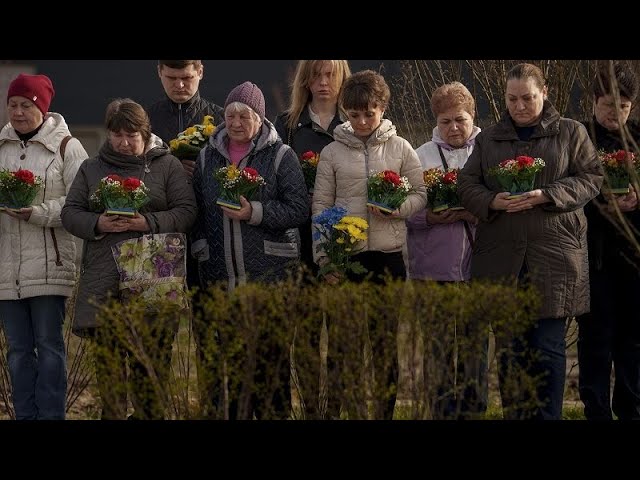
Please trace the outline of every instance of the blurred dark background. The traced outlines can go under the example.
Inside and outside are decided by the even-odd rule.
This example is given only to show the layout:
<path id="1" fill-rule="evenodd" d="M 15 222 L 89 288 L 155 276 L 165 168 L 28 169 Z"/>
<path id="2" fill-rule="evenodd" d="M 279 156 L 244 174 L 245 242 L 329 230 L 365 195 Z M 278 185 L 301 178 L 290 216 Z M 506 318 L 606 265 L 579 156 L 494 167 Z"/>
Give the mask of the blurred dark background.
<path id="1" fill-rule="evenodd" d="M 34 66 L 36 73 L 46 74 L 52 79 L 56 92 L 50 110 L 62 113 L 70 125 L 102 125 L 106 105 L 112 99 L 118 97 L 130 97 L 145 106 L 161 98 L 164 94 L 156 70 L 157 60 L 17 60 L 10 62 Z M 200 84 L 201 95 L 222 106 L 228 93 L 234 86 L 247 80 L 254 82 L 262 89 L 266 101 L 267 117 L 273 121 L 276 114 L 285 108 L 288 100 L 288 87 L 296 65 L 296 60 L 204 60 L 204 77 Z M 384 60 L 354 60 L 349 62 L 353 71 L 369 68 L 378 71 Z"/>

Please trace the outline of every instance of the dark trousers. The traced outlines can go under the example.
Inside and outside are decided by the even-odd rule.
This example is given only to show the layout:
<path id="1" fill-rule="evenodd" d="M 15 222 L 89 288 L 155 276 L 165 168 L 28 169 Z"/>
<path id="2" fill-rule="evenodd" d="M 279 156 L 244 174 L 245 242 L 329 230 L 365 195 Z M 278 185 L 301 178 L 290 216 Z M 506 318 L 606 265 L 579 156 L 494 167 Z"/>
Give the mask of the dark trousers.
<path id="1" fill-rule="evenodd" d="M 67 385 L 66 357 L 63 333 L 63 326 L 65 311 L 65 296 L 45 295 L 18 300 L 0 300 L 0 323 L 4 329 L 8 345 L 7 360 L 12 388 L 12 397 L 16 420 L 56 419 L 63 420 L 65 416 Z"/>
<path id="2" fill-rule="evenodd" d="M 497 350 L 502 352 L 499 356 L 499 379 L 504 418 L 510 420 L 528 419 L 533 420 L 561 420 L 566 372 L 565 338 L 566 318 L 541 318 L 521 336 L 507 340 L 509 336 L 497 336 L 496 343 Z"/>
<path id="3" fill-rule="evenodd" d="M 579 328 L 578 337 L 579 387 L 580 398 L 584 405 L 586 418 L 592 420 L 612 420 L 612 411 L 621 420 L 640 419 L 640 316 L 637 311 L 638 299 L 640 292 L 640 274 L 630 266 L 622 266 L 617 270 L 590 272 L 591 296 L 591 312 L 578 317 Z M 612 402 L 611 399 L 611 379 L 612 365 L 615 373 Z"/>

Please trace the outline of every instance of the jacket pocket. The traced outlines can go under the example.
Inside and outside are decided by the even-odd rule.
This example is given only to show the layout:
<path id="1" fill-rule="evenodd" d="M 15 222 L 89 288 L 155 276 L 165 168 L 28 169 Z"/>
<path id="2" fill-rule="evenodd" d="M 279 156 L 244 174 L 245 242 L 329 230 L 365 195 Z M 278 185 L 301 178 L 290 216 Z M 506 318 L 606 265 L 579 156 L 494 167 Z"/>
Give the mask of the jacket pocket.
<path id="1" fill-rule="evenodd" d="M 270 255 L 281 257 L 294 258 L 299 258 L 299 249 L 297 243 L 287 242 L 275 242 L 267 240 L 264 240 L 264 250 L 265 254 Z"/>

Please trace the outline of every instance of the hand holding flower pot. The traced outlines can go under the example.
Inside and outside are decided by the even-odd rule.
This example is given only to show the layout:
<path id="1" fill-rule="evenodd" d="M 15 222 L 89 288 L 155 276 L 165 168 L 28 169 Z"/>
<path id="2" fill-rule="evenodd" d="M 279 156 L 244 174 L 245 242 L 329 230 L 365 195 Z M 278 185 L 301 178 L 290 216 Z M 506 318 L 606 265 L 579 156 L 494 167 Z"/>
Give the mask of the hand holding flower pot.
<path id="1" fill-rule="evenodd" d="M 120 215 L 133 217 L 140 208 L 150 201 L 149 194 L 149 190 L 140 179 L 133 177 L 124 178 L 116 174 L 110 174 L 100 180 L 97 190 L 91 195 L 90 200 L 91 210 L 99 212 L 103 211 L 108 215 Z"/>
<path id="2" fill-rule="evenodd" d="M 35 176 L 31 171 L 20 169 L 16 171 L 11 171 L 4 169 L 0 171 L 0 209 L 18 212 L 23 208 L 30 206 L 34 200 L 42 185 L 42 180 L 39 176 Z"/>
<path id="3" fill-rule="evenodd" d="M 602 150 L 598 152 L 598 157 L 603 166 L 605 175 L 605 184 L 602 189 L 603 193 L 619 195 L 627 195 L 630 191 L 630 170 L 635 168 L 636 172 L 640 167 L 637 157 L 633 152 L 623 150 L 619 150 L 615 152 L 606 153 Z"/>
<path id="4" fill-rule="evenodd" d="M 213 174 L 216 181 L 217 181 L 221 191 L 220 195 L 216 202 L 219 205 L 237 210 L 241 209 L 240 196 L 244 196 L 248 200 L 252 199 L 261 186 L 265 185 L 264 179 L 255 169 L 248 167 L 241 169 L 234 165 L 230 165 L 219 169 Z"/>
<path id="5" fill-rule="evenodd" d="M 512 199 L 517 198 L 526 192 L 532 191 L 534 188 L 536 174 L 544 168 L 545 164 L 544 160 L 523 155 L 512 159 L 508 159 L 501 162 L 496 166 L 489 168 L 488 172 L 496 179 L 500 187 L 511 194 L 507 199 Z"/>
<path id="6" fill-rule="evenodd" d="M 398 209 L 406 199 L 412 190 L 412 187 L 407 178 L 401 176 L 397 173 L 391 170 L 385 170 L 381 172 L 375 172 L 368 177 L 367 188 L 368 197 L 367 206 L 376 207 L 381 211 L 389 214 Z"/>
<path id="7" fill-rule="evenodd" d="M 463 210 L 464 208 L 460 206 L 460 202 L 457 193 L 457 180 L 459 169 L 455 168 L 449 168 L 446 172 L 439 168 L 432 168 L 427 170 L 423 173 L 425 185 L 427 190 L 428 206 L 432 212 L 436 213 L 447 210 Z"/>

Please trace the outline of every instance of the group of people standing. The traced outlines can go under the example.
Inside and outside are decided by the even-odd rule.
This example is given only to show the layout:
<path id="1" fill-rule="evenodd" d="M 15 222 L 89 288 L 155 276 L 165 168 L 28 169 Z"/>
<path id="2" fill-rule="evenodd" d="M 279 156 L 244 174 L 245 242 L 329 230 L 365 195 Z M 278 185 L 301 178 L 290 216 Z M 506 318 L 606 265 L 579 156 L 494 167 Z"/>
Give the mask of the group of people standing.
<path id="1" fill-rule="evenodd" d="M 266 117 L 265 97 L 259 87 L 248 80 L 230 91 L 222 108 L 200 97 L 197 89 L 205 70 L 200 60 L 159 60 L 158 73 L 167 97 L 147 109 L 128 98 L 115 99 L 107 106 L 105 124 L 109 136 L 96 156 L 90 159 L 77 139 L 62 143 L 71 134 L 61 115 L 47 111 L 55 90 L 45 75 L 21 75 L 11 83 L 7 98 L 10 122 L 0 133 L 0 168 L 28 168 L 46 181 L 33 206 L 0 214 L 0 253 L 7 266 L 0 274 L 0 315 L 7 339 L 16 419 L 65 418 L 66 367 L 62 328 L 66 303 L 75 283 L 75 237 L 84 240 L 73 326 L 75 334 L 90 337 L 108 349 L 125 353 L 127 347 L 101 334 L 97 307 L 118 293 L 118 273 L 110 248 L 121 241 L 148 233 L 188 233 L 190 254 L 187 269 L 189 286 L 204 289 L 212 283 L 225 282 L 229 291 L 248 282 L 278 283 L 303 264 L 313 276 L 328 258 L 312 239 L 311 217 L 336 204 L 369 223 L 368 238 L 353 259 L 367 268 L 367 274 L 348 274 L 346 280 L 382 282 L 387 278 L 465 283 L 474 278 L 532 283 L 542 295 L 542 307 L 524 336 L 508 340 L 510 355 L 499 358 L 500 385 L 515 364 L 539 379 L 532 403 L 501 390 L 504 418 L 560 419 L 565 381 L 565 325 L 568 317 L 579 316 L 580 392 L 587 418 L 610 418 L 609 381 L 613 361 L 616 369 L 613 408 L 618 418 L 640 418 L 640 332 L 633 322 L 632 297 L 640 283 L 639 272 L 615 254 L 628 250 L 611 221 L 599 212 L 613 204 L 637 226 L 637 199 L 634 189 L 624 197 L 599 196 L 604 174 L 595 148 L 613 150 L 626 146 L 624 132 L 638 139 L 626 119 L 637 92 L 637 80 L 624 64 L 599 71 L 594 87 L 594 118 L 585 125 L 561 116 L 547 98 L 548 87 L 542 71 L 532 64 L 517 64 L 506 74 L 506 110 L 498 123 L 482 130 L 475 124 L 476 104 L 469 90 L 458 81 L 442 85 L 431 94 L 431 107 L 436 123 L 431 140 L 415 150 L 385 115 L 392 95 L 383 75 L 367 70 L 352 74 L 347 60 L 299 60 L 291 87 L 290 106 L 271 123 Z M 140 178 L 149 187 L 151 201 L 131 218 L 91 211 L 88 199 L 103 177 L 112 173 Z M 461 371 L 473 379 L 460 409 L 445 395 L 433 418 L 471 418 L 487 409 L 486 348 L 484 357 L 468 359 Z M 519 154 L 543 158 L 546 164 L 531 191 L 514 199 L 500 188 L 488 169 Z M 241 198 L 239 210 L 215 204 L 221 190 L 212 172 L 229 165 L 254 168 L 267 181 L 254 199 Z M 367 205 L 367 179 L 373 171 L 394 170 L 415 186 L 403 204 L 390 215 Z M 422 171 L 431 168 L 459 168 L 458 191 L 464 210 L 435 213 L 427 202 Z M 135 419 L 163 419 L 162 403 L 146 377 L 145 368 L 129 356 L 129 371 Z M 206 115 L 212 115 L 217 128 L 197 158 L 177 158 L 169 152 L 168 141 Z M 290 414 L 289 371 L 281 375 L 275 415 L 263 413 L 261 399 L 254 395 L 249 405 L 230 405 L 229 418 L 288 418 Z M 95 363 L 105 419 L 126 419 L 126 393 L 112 388 L 99 361 Z M 159 336 L 158 371 L 161 380 L 167 380 L 176 322 L 166 321 Z M 207 323 L 194 298 L 194 324 L 200 368 L 207 369 L 205 350 Z M 320 152 L 314 189 L 308 192 L 299 162 L 306 151 Z M 200 381 L 202 398 L 212 412 L 219 407 L 220 378 Z M 302 385 L 310 418 L 318 418 L 317 383 Z M 377 404 L 377 418 L 392 419 L 395 401 L 394 395 Z M 397 385 L 397 355 L 380 378 Z M 339 389 L 339 366 L 332 362 L 331 337 L 329 343 L 330 380 Z M 329 418 L 340 418 L 340 405 L 329 400 Z M 331 285 L 345 280 L 333 272 L 323 278 Z M 266 379 L 257 376 L 251 383 L 258 392 Z"/>

